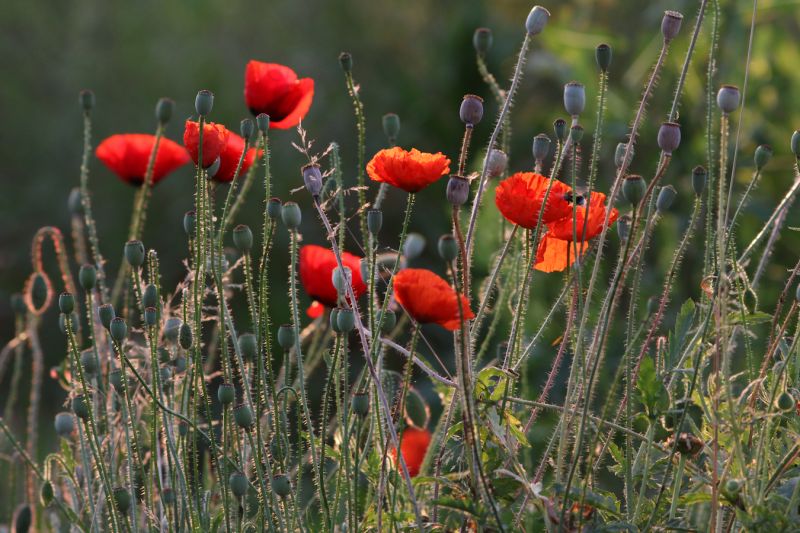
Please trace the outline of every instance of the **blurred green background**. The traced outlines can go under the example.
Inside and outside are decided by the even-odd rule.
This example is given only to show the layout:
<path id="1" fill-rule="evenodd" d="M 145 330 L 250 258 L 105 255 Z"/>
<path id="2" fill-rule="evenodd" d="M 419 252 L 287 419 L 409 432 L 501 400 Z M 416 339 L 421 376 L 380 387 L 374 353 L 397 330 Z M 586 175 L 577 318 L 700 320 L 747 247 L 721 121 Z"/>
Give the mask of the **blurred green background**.
<path id="1" fill-rule="evenodd" d="M 0 180 L 5 190 L 0 196 L 0 340 L 13 336 L 13 318 L 8 302 L 30 273 L 30 240 L 38 226 L 55 224 L 68 234 L 67 193 L 78 184 L 82 121 L 76 95 L 87 87 L 95 91 L 94 144 L 113 133 L 154 131 L 153 107 L 160 96 L 170 96 L 178 105 L 167 136 L 180 142 L 183 119 L 193 112 L 194 93 L 202 87 L 216 92 L 213 119 L 237 130 L 239 121 L 248 114 L 242 98 L 244 65 L 251 59 L 283 63 L 316 82 L 314 102 L 304 125 L 320 150 L 334 140 L 341 145 L 346 180 L 354 184 L 356 166 L 354 117 L 337 57 L 342 50 L 351 51 L 367 115 L 367 157 L 386 145 L 379 122 L 384 112 L 397 112 L 403 121 L 399 144 L 456 157 L 463 130 L 457 112 L 463 93 L 486 96 L 486 119 L 476 129 L 475 147 L 485 146 L 497 108 L 476 70 L 472 39 L 474 28 L 485 25 L 494 31 L 494 45 L 487 57 L 490 68 L 503 85 L 511 74 L 531 2 L 515 0 L 297 1 L 145 1 L 136 2 L 75 0 L 68 2 L 5 2 L 0 20 L 0 118 Z M 650 179 L 656 166 L 655 134 L 668 109 L 700 1 L 560 0 L 542 3 L 553 12 L 549 26 L 531 47 L 512 117 L 511 170 L 528 170 L 533 163 L 529 145 L 535 133 L 552 131 L 552 120 L 565 115 L 561 103 L 562 84 L 574 79 L 587 84 L 584 143 L 587 150 L 593 134 L 597 77 L 593 48 L 603 41 L 613 46 L 607 120 L 598 187 L 606 191 L 613 176 L 612 150 L 623 138 L 660 45 L 660 22 L 664 9 L 680 10 L 686 16 L 679 38 L 675 40 L 643 126 L 632 169 Z M 793 179 L 789 137 L 800 124 L 800 1 L 763 0 L 759 3 L 754 47 L 742 127 L 737 192 L 742 192 L 752 170 L 752 152 L 760 142 L 774 145 L 775 155 L 741 222 L 743 240 L 755 233 Z M 709 12 L 688 77 L 679 115 L 684 140 L 664 181 L 679 189 L 679 201 L 658 229 L 650 255 L 643 281 L 643 295 L 654 294 L 691 207 L 690 168 L 705 163 L 705 83 L 708 60 Z M 155 188 L 143 241 L 160 252 L 164 285 L 171 288 L 182 275 L 186 241 L 181 224 L 183 213 L 192 207 L 192 169 L 187 165 Z M 128 227 L 133 191 L 92 157 L 90 178 L 102 251 L 115 273 Z M 714 82 L 742 85 L 752 2 L 721 0 L 719 56 Z M 271 132 L 273 174 L 277 195 L 286 200 L 301 183 L 299 170 L 304 158 L 289 144 L 298 139 L 295 130 Z M 431 244 L 449 228 L 443 181 L 420 193 L 411 230 L 425 234 Z M 800 244 L 794 232 L 784 231 L 762 287 L 762 305 L 774 301 Z M 556 294 L 558 274 L 536 275 L 528 330 L 530 334 Z M 698 294 L 700 255 L 691 251 L 672 299 L 673 307 Z M 43 318 L 47 367 L 60 362 L 65 348 L 54 309 Z M 496 243 L 496 210 L 488 199 L 476 269 L 481 274 Z M 385 204 L 384 245 L 395 245 L 405 197 L 393 190 Z M 553 356 L 546 341 L 528 368 L 533 384 L 540 384 Z M 302 230 L 306 242 L 322 243 L 323 236 L 303 194 L 296 195 L 306 212 Z M 263 195 L 259 184 L 253 191 L 241 220 L 258 229 Z M 58 409 L 64 394 L 47 377 L 43 421 Z M 277 241 L 274 276 L 285 284 L 286 232 Z M 435 328 L 426 331 L 435 347 L 447 351 L 449 337 Z M 433 245 L 417 262 L 441 270 Z M 800 226 L 800 217 L 792 213 L 788 226 Z M 276 314 L 285 312 L 276 298 Z M 549 339 L 558 336 L 558 320 Z"/>

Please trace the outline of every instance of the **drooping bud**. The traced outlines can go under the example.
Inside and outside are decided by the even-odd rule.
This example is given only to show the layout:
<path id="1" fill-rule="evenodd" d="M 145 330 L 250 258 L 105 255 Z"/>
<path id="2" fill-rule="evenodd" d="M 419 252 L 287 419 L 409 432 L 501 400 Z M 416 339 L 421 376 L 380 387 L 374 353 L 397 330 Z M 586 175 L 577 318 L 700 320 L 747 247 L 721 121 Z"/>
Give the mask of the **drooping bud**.
<path id="1" fill-rule="evenodd" d="M 570 116 L 575 116 L 579 115 L 584 111 L 586 102 L 585 88 L 584 85 L 576 81 L 571 81 L 564 86 L 563 99 L 565 109 Z"/>
<path id="2" fill-rule="evenodd" d="M 80 90 L 79 97 L 79 102 L 83 111 L 86 113 L 90 112 L 95 106 L 96 102 L 94 92 L 88 89 Z"/>
<path id="3" fill-rule="evenodd" d="M 556 137 L 558 141 L 562 143 L 566 140 L 568 133 L 568 127 L 567 122 L 563 119 L 559 118 L 554 121 L 554 132 Z"/>
<path id="4" fill-rule="evenodd" d="M 252 410 L 249 405 L 245 404 L 241 404 L 234 409 L 234 418 L 236 423 L 240 428 L 247 429 L 253 426 L 254 420 L 254 415 Z"/>
<path id="5" fill-rule="evenodd" d="M 284 224 L 291 230 L 297 229 L 301 225 L 302 215 L 299 206 L 294 202 L 287 202 L 282 206 L 281 213 L 281 217 Z"/>
<path id="6" fill-rule="evenodd" d="M 302 174 L 304 182 L 306 188 L 313 197 L 319 197 L 323 185 L 322 180 L 322 176 L 319 165 L 312 163 L 302 167 Z"/>
<path id="7" fill-rule="evenodd" d="M 262 134 L 266 135 L 270 127 L 270 116 L 265 113 L 261 113 L 256 116 L 256 124 L 258 129 Z"/>
<path id="8" fill-rule="evenodd" d="M 490 49 L 493 42 L 493 38 L 492 31 L 488 28 L 482 28 L 484 27 L 476 29 L 473 35 L 473 45 L 477 54 L 483 57 Z"/>
<path id="9" fill-rule="evenodd" d="M 233 229 L 233 240 L 234 244 L 239 251 L 244 254 L 249 253 L 253 245 L 253 234 L 248 225 L 240 224 Z"/>
<path id="10" fill-rule="evenodd" d="M 132 268 L 137 268 L 143 265 L 145 257 L 145 251 L 143 243 L 138 240 L 133 240 L 126 243 L 124 249 L 124 254 L 127 261 Z"/>
<path id="11" fill-rule="evenodd" d="M 701 196 L 704 190 L 706 182 L 707 176 L 707 170 L 702 166 L 699 165 L 693 168 L 692 175 L 692 186 L 694 191 L 697 196 Z"/>
<path id="12" fill-rule="evenodd" d="M 122 343 L 127 337 L 128 331 L 127 325 L 124 319 L 120 317 L 115 317 L 111 322 L 109 329 L 110 334 L 113 340 L 118 343 Z"/>
<path id="13" fill-rule="evenodd" d="M 246 118 L 240 121 L 240 133 L 243 138 L 248 141 L 252 141 L 254 134 L 256 130 L 253 120 L 249 118 Z"/>
<path id="14" fill-rule="evenodd" d="M 42 484 L 40 490 L 40 500 L 43 506 L 48 507 L 52 501 L 54 497 L 54 490 L 52 484 L 49 480 L 45 480 Z"/>
<path id="15" fill-rule="evenodd" d="M 625 198 L 633 207 L 637 206 L 643 198 L 647 188 L 646 182 L 642 176 L 638 175 L 629 175 L 625 177 L 622 186 L 622 191 Z"/>
<path id="16" fill-rule="evenodd" d="M 189 350 L 193 344 L 193 333 L 191 328 L 188 323 L 184 323 L 180 326 L 178 338 L 180 346 L 185 350 Z"/>
<path id="17" fill-rule="evenodd" d="M 656 201 L 656 206 L 659 213 L 664 213 L 669 210 L 673 203 L 677 195 L 677 192 L 673 186 L 669 185 L 660 189 L 659 194 Z"/>
<path id="18" fill-rule="evenodd" d="M 733 85 L 724 85 L 720 87 L 717 96 L 717 105 L 724 114 L 728 114 L 733 112 L 739 107 L 740 99 L 740 93 L 739 88 Z"/>
<path id="19" fill-rule="evenodd" d="M 791 137 L 790 146 L 792 153 L 797 157 L 795 158 L 800 158 L 800 131 L 795 130 Z"/>
<path id="20" fill-rule="evenodd" d="M 61 312 L 65 314 L 69 314 L 73 312 L 75 302 L 74 297 L 71 293 L 65 292 L 59 296 L 59 308 Z"/>
<path id="21" fill-rule="evenodd" d="M 681 27 L 683 16 L 682 14 L 676 11 L 665 11 L 662 21 L 661 28 L 662 35 L 665 43 L 669 43 L 678 33 Z"/>
<path id="22" fill-rule="evenodd" d="M 65 412 L 58 412 L 55 417 L 54 424 L 56 432 L 60 437 L 67 438 L 72 434 L 75 428 L 74 420 L 72 414 Z"/>
<path id="23" fill-rule="evenodd" d="M 185 232 L 188 237 L 192 238 L 195 236 L 196 224 L 196 214 L 194 210 L 190 210 L 185 213 L 183 219 L 183 227 Z"/>
<path id="24" fill-rule="evenodd" d="M 116 316 L 115 311 L 112 304 L 102 304 L 98 309 L 99 318 L 104 328 L 109 329 L 112 321 Z"/>
<path id="25" fill-rule="evenodd" d="M 84 290 L 90 291 L 95 287 L 97 278 L 97 274 L 96 270 L 94 266 L 90 264 L 85 264 L 80 267 L 79 274 L 79 282 L 81 286 Z"/>
<path id="26" fill-rule="evenodd" d="M 754 160 L 755 166 L 758 171 L 762 170 L 764 166 L 768 163 L 774 153 L 770 145 L 760 145 L 755 149 Z"/>
<path id="27" fill-rule="evenodd" d="M 778 396 L 776 403 L 777 408 L 781 411 L 786 412 L 794 409 L 796 405 L 796 401 L 789 392 L 785 391 Z"/>
<path id="28" fill-rule="evenodd" d="M 338 329 L 343 333 L 348 333 L 352 331 L 355 327 L 355 314 L 352 308 L 340 308 L 337 317 L 337 321 Z"/>
<path id="29" fill-rule="evenodd" d="M 367 224 L 368 230 L 374 237 L 379 233 L 382 226 L 383 220 L 383 215 L 381 210 L 377 209 L 370 209 L 367 213 Z"/>
<path id="30" fill-rule="evenodd" d="M 455 260 L 459 252 L 459 246 L 453 235 L 449 234 L 445 234 L 440 237 L 438 243 L 438 251 L 443 260 L 449 263 Z"/>
<path id="31" fill-rule="evenodd" d="M 294 327 L 290 324 L 284 324 L 279 327 L 277 334 L 277 338 L 279 346 L 285 351 L 289 351 L 293 347 L 295 343 L 295 336 Z"/>
<path id="32" fill-rule="evenodd" d="M 281 217 L 282 207 L 282 203 L 280 199 L 275 196 L 268 201 L 267 206 L 267 213 L 270 219 L 275 220 Z"/>
<path id="33" fill-rule="evenodd" d="M 214 100 L 214 94 L 208 90 L 201 90 L 196 94 L 195 104 L 195 108 L 198 115 L 202 117 L 209 115 L 212 111 Z"/>
<path id="34" fill-rule="evenodd" d="M 463 97 L 459 112 L 459 116 L 462 122 L 468 127 L 473 127 L 480 122 L 483 116 L 484 109 L 483 106 L 483 99 L 475 95 L 468 94 Z"/>
<path id="35" fill-rule="evenodd" d="M 222 405 L 227 405 L 233 403 L 235 400 L 235 388 L 233 384 L 227 383 L 222 383 L 218 388 L 217 392 L 217 396 L 219 401 Z"/>
<path id="36" fill-rule="evenodd" d="M 172 99 L 164 97 L 159 99 L 156 105 L 155 112 L 155 116 L 157 120 L 162 126 L 167 124 L 170 120 L 172 116 L 174 108 L 175 103 Z"/>
<path id="37" fill-rule="evenodd" d="M 243 357 L 246 361 L 252 361 L 256 359 L 258 352 L 258 343 L 255 335 L 251 333 L 246 333 L 239 336 L 238 341 L 238 345 Z"/>
<path id="38" fill-rule="evenodd" d="M 528 34 L 534 36 L 540 33 L 544 28 L 548 21 L 550 14 L 548 10 L 538 5 L 532 8 L 526 20 L 525 26 Z"/>
<path id="39" fill-rule="evenodd" d="M 421 255 L 426 245 L 426 240 L 424 236 L 418 233 L 412 232 L 407 235 L 402 248 L 403 254 L 407 260 L 413 260 Z"/>
<path id="40" fill-rule="evenodd" d="M 401 124 L 399 116 L 394 113 L 388 113 L 382 116 L 382 125 L 383 131 L 388 140 L 392 143 L 396 141 L 399 134 Z"/>
<path id="41" fill-rule="evenodd" d="M 467 179 L 458 175 L 451 175 L 448 181 L 446 191 L 446 198 L 451 205 L 458 206 L 464 205 L 468 199 L 470 191 L 470 185 Z"/>
<path id="42" fill-rule="evenodd" d="M 508 159 L 506 153 L 499 149 L 491 149 L 488 156 L 487 165 L 487 173 L 490 178 L 500 177 L 506 169 Z"/>
<path id="43" fill-rule="evenodd" d="M 27 283 L 28 288 L 26 288 L 30 295 L 30 302 L 33 307 L 32 311 L 36 313 L 44 312 L 45 306 L 49 306 L 52 292 L 49 280 L 44 274 L 37 272 L 32 274 Z"/>
<path id="44" fill-rule="evenodd" d="M 612 48 L 608 44 L 602 43 L 596 47 L 595 54 L 596 63 L 602 72 L 607 72 L 612 60 Z"/>
<path id="45" fill-rule="evenodd" d="M 667 155 L 671 155 L 679 147 L 681 140 L 681 132 L 679 124 L 670 122 L 663 122 L 659 129 L 657 138 L 659 148 Z"/>
<path id="46" fill-rule="evenodd" d="M 14 512 L 13 519 L 13 529 L 14 533 L 28 533 L 29 530 L 32 524 L 32 511 L 30 505 L 24 503 L 17 506 Z"/>

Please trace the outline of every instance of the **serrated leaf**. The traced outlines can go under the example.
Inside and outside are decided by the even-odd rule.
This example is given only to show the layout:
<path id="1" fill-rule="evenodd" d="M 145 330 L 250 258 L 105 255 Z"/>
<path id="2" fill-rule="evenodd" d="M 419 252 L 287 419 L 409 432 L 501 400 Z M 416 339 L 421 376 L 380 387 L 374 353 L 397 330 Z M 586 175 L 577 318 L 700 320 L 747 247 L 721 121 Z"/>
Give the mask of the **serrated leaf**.
<path id="1" fill-rule="evenodd" d="M 654 419 L 668 407 L 668 394 L 662 382 L 658 377 L 653 359 L 648 355 L 641 361 L 638 379 L 636 385 L 639 398 L 650 418 Z"/>
<path id="2" fill-rule="evenodd" d="M 676 319 L 674 329 L 669 335 L 669 360 L 666 367 L 672 367 L 678 358 L 694 319 L 696 308 L 695 304 L 692 299 L 687 299 L 682 305 Z"/>

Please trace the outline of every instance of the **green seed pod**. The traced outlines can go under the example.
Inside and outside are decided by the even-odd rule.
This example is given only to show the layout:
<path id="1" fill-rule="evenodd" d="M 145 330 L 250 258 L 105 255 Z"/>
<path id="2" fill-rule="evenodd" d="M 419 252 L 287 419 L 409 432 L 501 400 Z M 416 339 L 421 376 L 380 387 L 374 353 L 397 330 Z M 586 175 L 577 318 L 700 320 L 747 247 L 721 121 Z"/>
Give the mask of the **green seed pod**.
<path id="1" fill-rule="evenodd" d="M 49 296 L 51 292 L 49 280 L 42 273 L 33 273 L 30 279 L 30 300 L 33 307 L 32 311 L 35 313 L 40 313 L 45 310 L 45 306 L 49 306 Z"/>
<path id="2" fill-rule="evenodd" d="M 332 330 L 336 333 L 341 333 L 342 331 L 339 326 L 338 320 L 339 308 L 332 308 L 329 315 L 330 326 Z"/>
<path id="3" fill-rule="evenodd" d="M 564 85 L 563 97 L 563 101 L 566 112 L 570 115 L 574 117 L 581 114 L 585 110 L 586 98 L 585 89 L 584 85 L 576 81 L 572 81 Z"/>
<path id="4" fill-rule="evenodd" d="M 792 152 L 796 157 L 796 158 L 800 158 L 800 131 L 795 130 L 791 137 L 790 143 L 790 147 Z"/>
<path id="5" fill-rule="evenodd" d="M 476 95 L 468 94 L 463 96 L 459 111 L 459 116 L 462 122 L 468 127 L 473 127 L 481 122 L 484 112 L 483 99 Z"/>
<path id="6" fill-rule="evenodd" d="M 291 483 L 289 477 L 283 474 L 278 474 L 273 477 L 271 483 L 273 491 L 279 496 L 283 498 L 288 496 L 291 492 Z"/>
<path id="7" fill-rule="evenodd" d="M 256 128 L 253 120 L 249 118 L 244 118 L 240 123 L 240 134 L 242 138 L 248 141 L 253 141 Z"/>
<path id="8" fill-rule="evenodd" d="M 362 392 L 354 395 L 351 406 L 353 411 L 357 416 L 364 417 L 369 413 L 369 398 L 368 394 Z"/>
<path id="9" fill-rule="evenodd" d="M 168 363 L 171 359 L 171 355 L 168 349 L 162 346 L 158 348 L 158 357 L 159 363 L 164 364 Z"/>
<path id="10" fill-rule="evenodd" d="M 294 327 L 290 324 L 284 324 L 279 327 L 277 334 L 277 338 L 279 346 L 285 351 L 289 351 L 294 345 L 296 340 L 295 337 Z"/>
<path id="11" fill-rule="evenodd" d="M 138 268 L 143 265 L 145 258 L 145 249 L 143 243 L 138 240 L 133 240 L 126 243 L 124 249 L 124 254 L 127 261 L 133 268 Z"/>
<path id="12" fill-rule="evenodd" d="M 158 100 L 155 109 L 155 116 L 157 120 L 162 126 L 167 124 L 170 120 L 173 113 L 175 102 L 169 98 L 163 97 Z"/>
<path id="13" fill-rule="evenodd" d="M 189 428 L 190 428 L 188 423 L 184 421 L 180 421 L 178 425 L 178 432 L 180 436 L 185 437 L 187 436 L 189 432 Z"/>
<path id="14" fill-rule="evenodd" d="M 52 484 L 49 480 L 45 480 L 42 484 L 40 488 L 40 500 L 43 507 L 48 507 L 52 501 L 54 497 L 54 490 Z"/>
<path id="15" fill-rule="evenodd" d="M 669 43 L 679 32 L 681 27 L 683 16 L 682 14 L 676 11 L 665 11 L 662 21 L 661 28 L 662 35 L 665 43 Z"/>
<path id="16" fill-rule="evenodd" d="M 384 313 L 378 311 L 376 319 L 381 324 L 381 316 L 383 315 L 381 331 L 387 334 L 391 332 L 394 328 L 396 326 L 397 320 L 396 314 L 392 311 L 387 309 Z"/>
<path id="17" fill-rule="evenodd" d="M 97 357 L 92 349 L 88 349 L 81 352 L 80 359 L 81 366 L 84 372 L 90 375 L 94 375 L 97 370 L 99 365 Z"/>
<path id="18" fill-rule="evenodd" d="M 302 214 L 298 205 L 294 202 L 287 202 L 282 206 L 281 213 L 281 218 L 284 224 L 291 230 L 295 230 L 300 226 L 302 219 Z"/>
<path id="19" fill-rule="evenodd" d="M 179 334 L 179 343 L 181 347 L 185 350 L 191 349 L 193 342 L 193 333 L 191 328 L 188 324 L 184 323 L 180 325 Z"/>
<path id="20" fill-rule="evenodd" d="M 65 314 L 69 314 L 73 312 L 75 303 L 74 297 L 71 293 L 65 292 L 59 296 L 59 308 L 61 312 Z"/>
<path id="21" fill-rule="evenodd" d="M 426 428 L 430 417 L 430 411 L 427 404 L 424 401 L 422 397 L 415 389 L 410 388 L 406 396 L 406 400 L 404 410 L 405 420 L 411 425 L 417 428 Z"/>
<path id="22" fill-rule="evenodd" d="M 14 313 L 19 316 L 24 316 L 28 310 L 23 297 L 22 293 L 13 293 L 10 300 L 11 307 Z"/>
<path id="23" fill-rule="evenodd" d="M 388 113 L 382 116 L 382 125 L 383 131 L 388 140 L 392 143 L 396 141 L 399 134 L 401 124 L 399 116 L 394 113 Z"/>
<path id="24" fill-rule="evenodd" d="M 84 395 L 79 395 L 72 398 L 71 404 L 72 410 L 79 419 L 85 420 L 89 418 L 90 410 L 90 406 L 87 400 Z"/>
<path id="25" fill-rule="evenodd" d="M 164 487 L 161 493 L 161 499 L 163 504 L 168 505 L 172 505 L 175 501 L 175 493 L 173 489 L 169 487 Z"/>
<path id="26" fill-rule="evenodd" d="M 755 149 L 754 160 L 755 166 L 758 171 L 762 170 L 764 166 L 768 163 L 774 153 L 770 145 L 760 145 Z"/>
<path id="27" fill-rule="evenodd" d="M 249 487 L 249 482 L 247 478 L 243 473 L 239 472 L 235 472 L 230 475 L 229 480 L 229 485 L 232 492 L 236 497 L 241 498 L 246 494 Z"/>
<path id="28" fill-rule="evenodd" d="M 60 412 L 55 415 L 54 424 L 55 430 L 58 435 L 63 438 L 67 438 L 71 436 L 75 428 L 74 420 L 72 414 L 68 412 Z"/>
<path id="29" fill-rule="evenodd" d="M 114 307 L 110 304 L 103 304 L 98 308 L 98 312 L 101 323 L 105 329 L 109 329 L 111 324 L 112 320 L 116 317 Z"/>
<path id="30" fill-rule="evenodd" d="M 407 234 L 402 250 L 403 254 L 407 260 L 412 260 L 420 256 L 425 249 L 426 241 L 425 237 L 421 234 L 412 232 Z"/>
<path id="31" fill-rule="evenodd" d="M 185 357 L 181 356 L 177 356 L 174 361 L 175 373 L 182 373 L 186 371 L 187 367 L 187 361 Z"/>
<path id="32" fill-rule="evenodd" d="M 624 160 L 626 151 L 628 151 L 628 143 L 619 142 L 616 146 L 614 160 L 616 168 L 621 168 L 625 162 Z M 634 148 L 631 146 L 628 160 L 626 166 L 629 164 L 635 154 Z"/>
<path id="33" fill-rule="evenodd" d="M 438 251 L 440 256 L 445 262 L 450 263 L 455 260 L 459 253 L 459 246 L 455 238 L 450 234 L 445 234 L 440 237 L 438 241 Z"/>
<path id="34" fill-rule="evenodd" d="M 470 188 L 470 184 L 468 180 L 462 176 L 456 175 L 451 175 L 448 181 L 446 189 L 446 198 L 449 203 L 454 206 L 460 206 L 465 204 L 469 198 Z"/>
<path id="35" fill-rule="evenodd" d="M 740 93 L 739 88 L 733 85 L 722 85 L 719 90 L 717 96 L 717 105 L 724 114 L 729 114 L 735 111 L 739 107 L 740 99 Z"/>
<path id="36" fill-rule="evenodd" d="M 341 332 L 346 334 L 352 331 L 355 327 L 355 314 L 353 309 L 347 308 L 341 308 L 338 313 L 337 320 L 338 327 Z"/>
<path id="37" fill-rule="evenodd" d="M 96 270 L 94 266 L 90 264 L 85 264 L 80 267 L 79 274 L 79 282 L 81 286 L 84 290 L 88 291 L 92 290 L 96 286 L 97 274 Z"/>
<path id="38" fill-rule="evenodd" d="M 657 137 L 658 146 L 666 155 L 670 155 L 679 147 L 681 140 L 681 132 L 679 124 L 671 122 L 665 122 L 660 125 Z"/>
<path id="39" fill-rule="evenodd" d="M 595 54 L 596 63 L 602 72 L 607 72 L 612 60 L 612 49 L 608 44 L 602 43 L 596 47 Z"/>
<path id="40" fill-rule="evenodd" d="M 126 338 L 128 333 L 128 329 L 125 320 L 120 317 L 115 317 L 111 322 L 109 329 L 110 334 L 113 340 L 118 343 L 122 343 Z"/>
<path id="41" fill-rule="evenodd" d="M 660 189 L 659 194 L 657 198 L 656 205 L 658 212 L 662 214 L 669 210 L 673 203 L 677 195 L 677 192 L 673 186 L 669 185 Z"/>
<path id="42" fill-rule="evenodd" d="M 32 524 L 32 510 L 28 504 L 21 504 L 14 510 L 13 521 L 13 529 L 14 533 L 28 533 Z"/>
<path id="43" fill-rule="evenodd" d="M 633 207 L 637 206 L 641 201 L 647 189 L 647 184 L 641 175 L 629 175 L 625 177 L 622 186 L 622 191 L 625 198 Z"/>
<path id="44" fill-rule="evenodd" d="M 554 121 L 554 130 L 555 136 L 558 141 L 562 143 L 566 140 L 568 133 L 568 127 L 567 122 L 563 119 L 559 118 Z"/>
<path id="45" fill-rule="evenodd" d="M 253 361 L 256 359 L 258 352 L 258 344 L 255 335 L 251 333 L 246 333 L 239 336 L 238 341 L 238 345 L 243 357 L 247 361 Z"/>
<path id="46" fill-rule="evenodd" d="M 227 405 L 233 403 L 235 400 L 235 388 L 233 384 L 227 383 L 222 383 L 218 388 L 217 392 L 217 396 L 219 401 L 222 405 Z"/>
<path id="47" fill-rule="evenodd" d="M 159 297 L 157 287 L 153 284 L 146 285 L 142 295 L 142 303 L 145 308 L 150 307 L 155 308 L 159 306 Z"/>
<path id="48" fill-rule="evenodd" d="M 707 170 L 702 166 L 699 165 L 693 168 L 692 175 L 692 186 L 694 191 L 697 196 L 701 196 L 704 190 L 706 182 L 707 176 Z"/>
<path id="49" fill-rule="evenodd" d="M 352 283 L 352 272 L 350 268 L 345 266 L 343 270 L 338 267 L 333 269 L 331 276 L 332 283 L 340 295 L 346 295 L 348 286 Z"/>
<path id="50" fill-rule="evenodd" d="M 543 161 L 549 154 L 551 142 L 550 138 L 545 133 L 540 133 L 534 137 L 532 145 L 532 151 L 534 158 L 537 162 Z"/>
<path id="51" fill-rule="evenodd" d="M 525 23 L 525 25 L 527 32 L 530 36 L 534 36 L 542 32 L 550 17 L 550 12 L 546 9 L 538 5 L 533 7 L 529 13 Z"/>
<path id="52" fill-rule="evenodd" d="M 491 149 L 487 157 L 486 166 L 487 175 L 491 178 L 495 178 L 501 176 L 507 168 L 508 158 L 506 153 L 499 149 L 493 148 L 495 149 Z"/>
<path id="53" fill-rule="evenodd" d="M 577 145 L 582 139 L 584 131 L 583 127 L 577 124 L 570 127 L 570 141 L 574 144 L 572 145 Z"/>
<path id="54" fill-rule="evenodd" d="M 377 209 L 370 209 L 367 213 L 367 224 L 369 232 L 374 236 L 375 236 L 379 233 L 382 226 L 383 220 L 383 215 L 381 210 Z"/>
<path id="55" fill-rule="evenodd" d="M 253 234 L 251 230 L 247 225 L 239 224 L 233 229 L 233 240 L 234 244 L 239 251 L 244 254 L 249 253 L 253 245 Z"/>
<path id="56" fill-rule="evenodd" d="M 208 90 L 201 90 L 196 94 L 195 105 L 195 109 L 197 114 L 202 117 L 206 116 L 212 112 L 214 101 L 214 94 Z"/>
<path id="57" fill-rule="evenodd" d="M 234 419 L 237 425 L 241 428 L 245 429 L 249 429 L 253 425 L 254 421 L 254 415 L 252 410 L 249 405 L 241 404 L 234 408 Z"/>
<path id="58" fill-rule="evenodd" d="M 189 238 L 194 238 L 196 230 L 196 213 L 193 209 L 185 213 L 183 219 L 183 227 L 186 234 Z"/>
<path id="59" fill-rule="evenodd" d="M 109 381 L 112 386 L 118 393 L 122 393 L 122 369 L 114 369 L 109 372 Z"/>
<path id="60" fill-rule="evenodd" d="M 341 67 L 345 73 L 351 73 L 353 65 L 352 55 L 348 52 L 341 52 L 339 56 L 339 61 Z"/>
<path id="61" fill-rule="evenodd" d="M 789 392 L 785 391 L 778 396 L 776 403 L 777 408 L 781 411 L 786 412 L 790 411 L 796 407 L 796 401 Z"/>
<path id="62" fill-rule="evenodd" d="M 267 212 L 270 219 L 275 220 L 281 217 L 282 211 L 282 203 L 279 198 L 273 197 L 268 201 L 267 206 Z"/>
<path id="63" fill-rule="evenodd" d="M 488 28 L 477 28 L 473 35 L 473 45 L 477 54 L 483 56 L 490 50 L 493 43 L 493 38 L 492 31 Z"/>
<path id="64" fill-rule="evenodd" d="M 120 513 L 124 514 L 125 516 L 130 508 L 131 502 L 131 497 L 129 492 L 126 488 L 122 487 L 117 487 L 113 489 L 113 495 L 115 504 Z"/>

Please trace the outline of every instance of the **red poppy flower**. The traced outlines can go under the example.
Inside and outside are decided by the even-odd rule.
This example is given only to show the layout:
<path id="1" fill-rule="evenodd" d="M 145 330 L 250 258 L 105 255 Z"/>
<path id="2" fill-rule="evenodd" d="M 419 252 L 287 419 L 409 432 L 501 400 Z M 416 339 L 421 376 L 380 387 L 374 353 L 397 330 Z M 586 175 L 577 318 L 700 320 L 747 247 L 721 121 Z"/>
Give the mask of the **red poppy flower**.
<path id="1" fill-rule="evenodd" d="M 412 318 L 421 323 L 436 323 L 449 330 L 455 330 L 460 327 L 459 312 L 459 305 L 456 293 L 447 281 L 429 270 L 408 268 L 400 271 L 394 277 L 394 283 L 395 299 L 408 313 Z M 465 296 L 461 295 L 461 306 L 464 319 L 470 319 L 475 317 L 470 308 L 469 301 Z"/>
<path id="2" fill-rule="evenodd" d="M 415 477 L 419 472 L 432 439 L 432 435 L 428 430 L 411 427 L 407 427 L 403 432 L 400 441 L 400 450 L 411 477 Z M 390 454 L 393 460 L 397 460 L 396 449 L 391 449 Z"/>
<path id="3" fill-rule="evenodd" d="M 268 63 L 251 60 L 246 67 L 244 97 L 247 106 L 254 115 L 265 113 L 270 116 L 270 128 L 281 129 L 287 129 L 296 126 L 307 113 L 311 105 L 314 93 L 314 80 L 310 78 L 298 79 L 296 73 L 290 68 L 281 64 Z"/>
<path id="4" fill-rule="evenodd" d="M 495 203 L 503 216 L 512 223 L 517 224 L 528 229 L 535 229 L 547 189 L 551 180 L 540 174 L 528 172 L 520 172 L 514 174 L 499 184 L 496 189 Z M 572 206 L 568 199 L 572 188 L 559 181 L 553 179 L 547 199 L 542 222 L 546 224 L 569 215 L 572 210 Z"/>
<path id="5" fill-rule="evenodd" d="M 333 307 L 337 306 L 338 293 L 332 282 L 332 273 L 338 265 L 334 252 L 327 248 L 315 245 L 306 245 L 300 248 L 299 263 L 299 272 L 300 280 L 306 292 L 315 302 L 308 308 L 307 313 L 312 319 L 321 315 L 324 310 L 322 306 Z M 352 273 L 352 281 L 354 293 L 358 297 L 365 292 L 367 287 L 361 277 L 360 258 L 347 252 L 342 252 L 342 261 L 345 267 L 349 267 Z"/>
<path id="6" fill-rule="evenodd" d="M 204 124 L 203 135 L 203 168 L 209 168 L 226 147 L 230 133 L 223 125 L 209 122 Z M 188 151 L 193 161 L 197 164 L 199 145 L 199 123 L 188 119 L 185 124 L 184 137 L 184 145 Z"/>
<path id="7" fill-rule="evenodd" d="M 107 138 L 99 144 L 96 150 L 96 156 L 111 170 L 123 180 L 133 185 L 139 185 L 143 183 L 155 139 L 154 135 L 144 134 L 118 134 Z M 178 168 L 189 162 L 189 154 L 182 146 L 166 138 L 162 138 L 159 142 L 159 146 L 153 170 L 152 182 L 153 186 L 166 176 Z"/>
<path id="8" fill-rule="evenodd" d="M 373 181 L 385 183 L 412 193 L 418 192 L 443 176 L 449 173 L 450 160 L 440 152 L 435 154 L 422 152 L 413 148 L 407 151 L 399 147 L 380 150 L 370 161 L 367 166 L 367 173 Z"/>
<path id="9" fill-rule="evenodd" d="M 232 181 L 238 163 L 245 146 L 245 142 L 243 138 L 236 134 L 229 131 L 227 142 L 220 155 L 220 166 L 218 171 L 213 177 L 214 180 L 220 182 L 228 182 Z M 253 163 L 256 157 L 256 148 L 249 148 L 245 156 L 239 175 L 244 175 L 249 169 Z"/>

